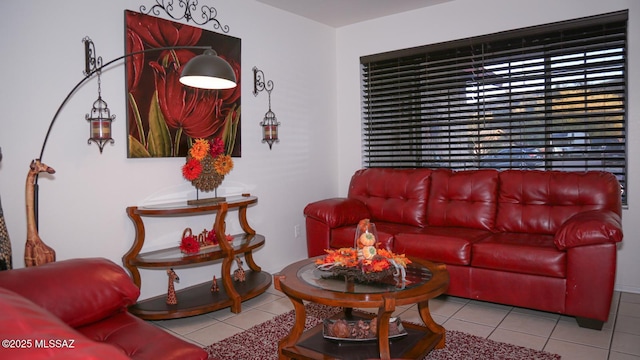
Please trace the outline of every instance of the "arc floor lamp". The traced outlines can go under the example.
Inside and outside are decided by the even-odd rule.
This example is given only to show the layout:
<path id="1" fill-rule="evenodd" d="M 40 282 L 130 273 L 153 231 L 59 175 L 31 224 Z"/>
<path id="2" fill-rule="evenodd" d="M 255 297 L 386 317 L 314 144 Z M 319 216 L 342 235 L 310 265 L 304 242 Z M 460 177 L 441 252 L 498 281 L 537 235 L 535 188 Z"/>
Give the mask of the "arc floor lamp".
<path id="1" fill-rule="evenodd" d="M 84 117 L 90 122 L 90 136 L 88 143 L 95 142 L 99 147 L 101 154 L 105 143 L 114 141 L 111 137 L 111 123 L 115 117 L 111 115 L 106 102 L 101 97 L 100 76 L 103 69 L 119 61 L 132 56 L 144 53 L 181 49 L 204 50 L 203 54 L 195 56 L 184 65 L 179 81 L 184 85 L 204 89 L 228 89 L 236 86 L 236 76 L 230 64 L 221 58 L 217 54 L 211 47 L 203 46 L 179 46 L 151 48 L 140 51 L 128 53 L 104 63 L 101 57 L 96 56 L 95 46 L 91 38 L 85 37 L 83 40 L 85 52 L 85 68 L 83 72 L 84 76 L 68 93 L 58 108 L 49 125 L 39 156 L 35 161 L 42 161 L 45 148 L 53 126 L 64 107 L 78 88 L 94 76 L 98 77 L 98 98 L 93 104 L 91 111 Z M 34 182 L 35 190 L 34 204 L 35 210 L 35 220 L 37 225 L 38 202 L 37 195 L 37 175 Z"/>

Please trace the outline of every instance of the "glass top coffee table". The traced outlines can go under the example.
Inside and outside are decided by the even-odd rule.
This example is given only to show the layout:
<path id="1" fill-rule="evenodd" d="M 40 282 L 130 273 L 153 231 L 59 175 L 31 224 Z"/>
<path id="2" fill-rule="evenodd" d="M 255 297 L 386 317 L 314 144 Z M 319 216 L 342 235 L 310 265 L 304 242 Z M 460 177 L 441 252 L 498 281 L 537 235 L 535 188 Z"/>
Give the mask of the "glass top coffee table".
<path id="1" fill-rule="evenodd" d="M 279 359 L 389 359 L 394 358 L 419 359 L 425 356 L 434 348 L 442 348 L 445 344 L 445 329 L 433 321 L 429 310 L 428 301 L 446 291 L 449 283 L 449 275 L 445 266 L 416 258 L 411 258 L 412 263 L 406 267 L 406 282 L 390 279 L 372 283 L 359 283 L 332 276 L 325 271 L 317 270 L 315 263 L 316 257 L 294 263 L 286 267 L 280 272 L 274 275 L 274 287 L 287 295 L 294 305 L 296 320 L 288 336 L 279 341 Z M 372 308 L 378 316 L 377 338 L 372 341 L 337 341 L 324 337 L 324 323 L 304 332 L 306 313 L 303 301 L 344 308 L 345 312 L 339 316 L 348 320 L 369 319 L 376 315 L 351 310 L 355 308 Z M 423 325 L 402 322 L 402 326 L 406 334 L 389 339 L 390 321 L 397 306 L 417 304 Z"/>

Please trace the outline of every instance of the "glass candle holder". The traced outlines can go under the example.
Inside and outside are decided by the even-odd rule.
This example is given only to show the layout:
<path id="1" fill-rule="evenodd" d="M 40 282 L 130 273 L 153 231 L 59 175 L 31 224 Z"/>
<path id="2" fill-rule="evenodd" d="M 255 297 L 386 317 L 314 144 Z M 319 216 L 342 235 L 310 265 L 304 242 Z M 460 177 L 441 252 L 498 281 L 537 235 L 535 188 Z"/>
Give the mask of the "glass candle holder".
<path id="1" fill-rule="evenodd" d="M 368 259 L 376 254 L 376 245 L 378 238 L 378 236 L 375 224 L 368 221 L 368 219 L 360 221 L 356 229 L 354 241 L 354 248 L 357 249 L 358 259 Z"/>

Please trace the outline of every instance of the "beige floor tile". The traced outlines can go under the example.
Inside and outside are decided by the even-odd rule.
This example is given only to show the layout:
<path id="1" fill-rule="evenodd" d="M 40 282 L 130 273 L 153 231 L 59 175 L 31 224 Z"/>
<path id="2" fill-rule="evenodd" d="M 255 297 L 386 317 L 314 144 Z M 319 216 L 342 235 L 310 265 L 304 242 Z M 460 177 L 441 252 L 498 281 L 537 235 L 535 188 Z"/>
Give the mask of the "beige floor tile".
<path id="1" fill-rule="evenodd" d="M 274 295 L 284 297 L 282 296 L 286 296 L 284 294 L 273 287 L 273 281 L 271 285 L 268 289 L 267 287 L 266 293 Z"/>
<path id="2" fill-rule="evenodd" d="M 620 297 L 620 301 L 623 302 L 637 303 L 640 304 L 640 294 L 630 293 L 621 293 Z"/>
<path id="3" fill-rule="evenodd" d="M 636 317 L 620 315 L 616 321 L 615 328 L 615 332 L 622 332 L 636 335 L 640 335 L 640 317 Z"/>
<path id="4" fill-rule="evenodd" d="M 444 326 L 443 324 L 447 321 L 449 320 L 449 318 L 440 316 L 438 315 L 432 315 L 432 318 L 436 324 L 438 324 Z"/>
<path id="5" fill-rule="evenodd" d="M 288 298 L 278 298 L 274 301 L 272 301 L 255 307 L 255 309 L 267 312 L 276 315 L 282 314 L 290 311 L 294 309 L 293 305 Z"/>
<path id="6" fill-rule="evenodd" d="M 249 309 L 238 314 L 224 321 L 228 324 L 246 330 L 256 325 L 269 320 L 274 317 L 273 314 L 266 312 L 254 309 Z"/>
<path id="7" fill-rule="evenodd" d="M 551 335 L 551 338 L 557 340 L 570 342 L 604 349 L 608 349 L 611 339 L 613 331 L 611 329 L 595 330 L 583 328 L 579 327 L 575 321 L 568 321 L 560 320 Z"/>
<path id="8" fill-rule="evenodd" d="M 636 356 L 612 351 L 609 356 L 609 359 L 607 360 L 640 360 L 640 356 Z"/>
<path id="9" fill-rule="evenodd" d="M 509 312 L 509 307 L 490 305 L 478 302 L 470 302 L 452 316 L 452 318 L 463 321 L 470 322 L 495 327 L 504 319 Z"/>
<path id="10" fill-rule="evenodd" d="M 615 332 L 613 338 L 611 345 L 611 350 L 622 353 L 638 356 L 640 356 L 640 335 L 637 335 L 620 332 Z"/>
<path id="11" fill-rule="evenodd" d="M 525 308 L 521 308 L 515 307 L 512 309 L 512 313 L 517 313 L 534 316 L 538 317 L 542 317 L 551 319 L 556 320 L 560 319 L 561 315 L 556 313 L 542 311 Z"/>
<path id="12" fill-rule="evenodd" d="M 203 328 L 188 334 L 188 338 L 204 347 L 227 338 L 241 332 L 245 330 L 225 323 L 218 323 L 213 325 Z"/>
<path id="13" fill-rule="evenodd" d="M 422 320 L 416 307 L 413 307 L 397 315 L 404 321 L 422 325 L 424 324 Z M 431 313 L 432 318 L 437 324 L 441 324 L 445 322 L 449 317 L 444 317 L 432 314 Z"/>
<path id="14" fill-rule="evenodd" d="M 472 300 L 465 298 L 448 295 L 441 295 L 437 297 L 436 298 L 436 299 L 445 300 L 443 301 L 459 302 L 465 304 L 466 304 L 472 301 Z"/>
<path id="15" fill-rule="evenodd" d="M 206 316 L 219 321 L 224 321 L 237 315 L 237 314 L 231 312 L 230 308 L 225 308 L 223 309 L 217 310 L 217 311 L 206 314 Z"/>
<path id="16" fill-rule="evenodd" d="M 485 338 L 489 336 L 494 329 L 493 327 L 470 322 L 467 322 L 451 318 L 445 322 L 441 325 L 447 330 L 452 330 L 459 331 L 478 336 Z"/>
<path id="17" fill-rule="evenodd" d="M 220 322 L 208 316 L 193 316 L 184 318 L 156 321 L 154 323 L 159 326 L 163 327 L 181 335 L 185 335 L 191 333 L 195 331 L 209 326 Z"/>
<path id="18" fill-rule="evenodd" d="M 281 298 L 281 297 L 266 292 L 256 297 L 242 302 L 242 311 L 249 309 L 258 307 L 265 304 L 272 302 Z"/>
<path id="19" fill-rule="evenodd" d="M 498 326 L 498 329 L 512 331 L 548 338 L 556 325 L 557 320 L 547 317 L 542 317 L 525 314 L 526 313 L 510 312 Z"/>
<path id="20" fill-rule="evenodd" d="M 440 299 L 442 298 L 437 298 L 429 301 L 429 309 L 431 314 L 443 316 L 450 317 L 464 307 L 467 304 L 464 302 L 457 301 L 451 298 Z"/>
<path id="21" fill-rule="evenodd" d="M 539 350 L 543 349 L 547 341 L 547 337 L 543 337 L 519 332 L 500 329 L 496 329 L 488 338 L 492 340 L 525 347 L 532 349 Z"/>
<path id="22" fill-rule="evenodd" d="M 624 301 L 620 303 L 618 311 L 618 316 L 631 316 L 640 317 L 640 303 L 628 302 Z"/>
<path id="23" fill-rule="evenodd" d="M 563 360 L 607 360 L 608 356 L 608 350 L 565 341 L 550 339 L 543 350 L 552 353 L 560 355 Z"/>

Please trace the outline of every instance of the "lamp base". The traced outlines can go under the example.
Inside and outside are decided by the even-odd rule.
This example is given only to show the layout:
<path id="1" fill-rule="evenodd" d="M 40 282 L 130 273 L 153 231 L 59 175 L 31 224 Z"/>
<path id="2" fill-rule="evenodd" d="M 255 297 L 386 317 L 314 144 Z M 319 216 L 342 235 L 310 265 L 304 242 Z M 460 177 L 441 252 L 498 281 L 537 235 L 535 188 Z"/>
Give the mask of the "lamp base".
<path id="1" fill-rule="evenodd" d="M 188 200 L 187 203 L 189 205 L 196 205 L 211 204 L 215 204 L 217 203 L 226 201 L 226 197 L 215 197 L 211 198 L 197 199 L 192 200 Z"/>

